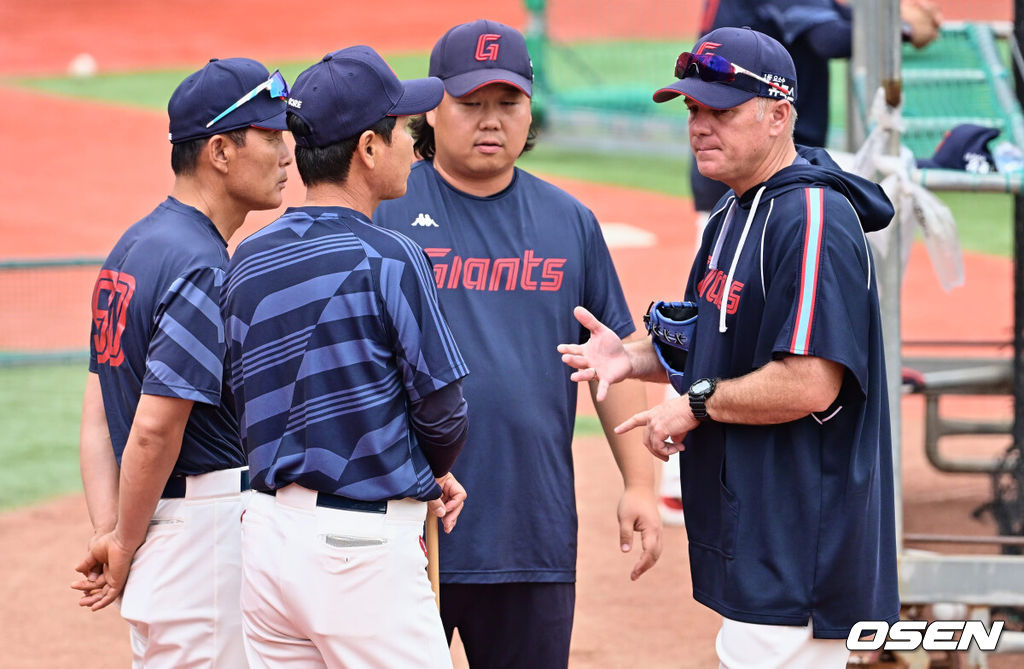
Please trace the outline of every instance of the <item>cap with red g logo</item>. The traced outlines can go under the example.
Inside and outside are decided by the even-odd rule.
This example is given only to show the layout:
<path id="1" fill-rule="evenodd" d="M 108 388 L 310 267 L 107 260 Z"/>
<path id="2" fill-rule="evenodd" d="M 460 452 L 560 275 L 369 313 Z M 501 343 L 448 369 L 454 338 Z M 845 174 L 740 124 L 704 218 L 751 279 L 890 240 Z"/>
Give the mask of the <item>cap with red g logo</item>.
<path id="1" fill-rule="evenodd" d="M 456 26 L 447 31 L 434 46 L 430 58 L 429 75 L 442 79 L 449 94 L 456 97 L 462 97 L 485 85 L 493 83 L 508 83 L 532 97 L 533 68 L 523 35 L 517 30 L 499 22 L 482 19 Z"/>

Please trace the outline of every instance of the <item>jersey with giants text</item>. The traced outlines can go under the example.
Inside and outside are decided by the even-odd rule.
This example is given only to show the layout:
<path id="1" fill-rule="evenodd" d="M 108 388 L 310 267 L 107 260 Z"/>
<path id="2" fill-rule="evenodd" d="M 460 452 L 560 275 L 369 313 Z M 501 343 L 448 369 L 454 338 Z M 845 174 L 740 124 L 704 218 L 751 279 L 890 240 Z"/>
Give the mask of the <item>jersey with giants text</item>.
<path id="1" fill-rule="evenodd" d="M 374 222 L 413 237 L 430 255 L 441 302 L 458 343 L 473 373 L 463 382 L 469 417 L 469 436 L 452 470 L 470 494 L 455 531 L 441 537 L 441 581 L 449 583 L 574 582 L 577 532 L 571 445 L 578 389 L 555 347 L 560 343 L 583 341 L 587 335 L 572 315 L 574 306 L 583 305 L 622 337 L 635 330 L 606 245 L 594 215 L 569 194 L 517 168 L 510 187 L 490 197 L 475 197 L 452 188 L 438 175 L 431 162 L 423 161 L 413 166 L 406 197 L 380 204 Z"/>

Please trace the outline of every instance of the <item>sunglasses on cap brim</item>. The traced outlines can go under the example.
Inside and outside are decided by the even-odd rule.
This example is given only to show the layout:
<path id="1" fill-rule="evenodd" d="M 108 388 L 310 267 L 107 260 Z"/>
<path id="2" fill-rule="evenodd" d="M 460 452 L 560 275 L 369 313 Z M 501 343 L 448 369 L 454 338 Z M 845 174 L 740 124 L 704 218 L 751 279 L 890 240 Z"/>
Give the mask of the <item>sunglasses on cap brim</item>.
<path id="1" fill-rule="evenodd" d="M 285 80 L 279 70 L 275 70 L 266 80 L 244 95 L 207 123 L 205 127 L 208 128 L 255 97 L 264 90 L 268 90 L 271 98 L 287 98 L 289 94 L 289 89 Z"/>
<path id="2" fill-rule="evenodd" d="M 716 54 L 696 54 L 689 52 L 682 52 L 677 59 L 674 73 L 676 78 L 685 79 L 695 74 L 703 81 L 728 83 L 736 81 L 736 76 L 741 74 L 754 79 L 780 92 L 785 99 L 791 103 L 795 100 L 790 90 L 764 76 L 756 74 Z"/>

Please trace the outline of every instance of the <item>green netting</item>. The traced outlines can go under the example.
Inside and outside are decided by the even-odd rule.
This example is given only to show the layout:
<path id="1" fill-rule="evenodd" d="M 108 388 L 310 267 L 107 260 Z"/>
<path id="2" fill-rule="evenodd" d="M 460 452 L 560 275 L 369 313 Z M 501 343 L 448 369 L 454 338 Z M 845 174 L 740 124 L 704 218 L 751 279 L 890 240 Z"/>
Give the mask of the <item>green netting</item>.
<path id="1" fill-rule="evenodd" d="M 1001 139 L 1013 140 L 1010 117 L 1016 111 L 1014 106 L 1005 110 L 996 91 L 996 78 L 1004 82 L 1007 75 L 1006 56 L 997 50 L 991 31 L 986 26 L 968 24 L 961 28 L 943 30 L 940 38 L 920 51 L 906 45 L 902 52 L 903 65 L 902 72 L 904 100 L 903 117 L 906 124 L 902 139 L 918 158 L 930 156 L 946 131 L 962 123 L 971 123 L 999 128 L 1002 133 Z"/>
<path id="2" fill-rule="evenodd" d="M 13 260 L 0 259 L 0 310 L 4 315 L 0 320 L 0 367 L 44 361 L 66 361 L 87 356 L 89 331 L 92 315 L 90 306 L 93 286 L 103 258 L 57 258 L 53 259 Z"/>
<path id="3" fill-rule="evenodd" d="M 651 97 L 655 89 L 672 81 L 672 66 L 681 48 L 680 41 L 602 40 L 593 42 L 552 43 L 547 46 L 547 82 L 549 86 L 549 102 L 563 107 L 647 115 L 670 114 L 679 112 L 653 103 Z"/>

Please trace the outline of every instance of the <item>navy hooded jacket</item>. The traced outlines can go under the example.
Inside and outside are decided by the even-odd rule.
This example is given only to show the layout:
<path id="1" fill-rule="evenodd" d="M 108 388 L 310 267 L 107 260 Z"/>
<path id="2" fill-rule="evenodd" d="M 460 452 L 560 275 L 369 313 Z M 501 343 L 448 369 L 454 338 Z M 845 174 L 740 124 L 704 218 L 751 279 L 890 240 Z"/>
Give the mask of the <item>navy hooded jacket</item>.
<path id="1" fill-rule="evenodd" d="M 812 622 L 816 638 L 846 638 L 853 624 L 862 620 L 898 620 L 898 608 L 892 454 L 880 315 L 873 259 L 864 232 L 886 227 L 894 211 L 879 185 L 841 171 L 823 150 L 800 147 L 796 162 L 737 198 L 730 192 L 719 203 L 709 222 L 686 289 L 686 299 L 698 303 L 698 321 L 686 368 L 687 379 L 740 377 L 786 355 L 811 355 L 839 362 L 847 370 L 837 399 L 827 411 L 784 424 L 748 426 L 705 421 L 688 435 L 680 460 L 694 597 L 728 618 L 753 623 L 802 626 Z"/>

